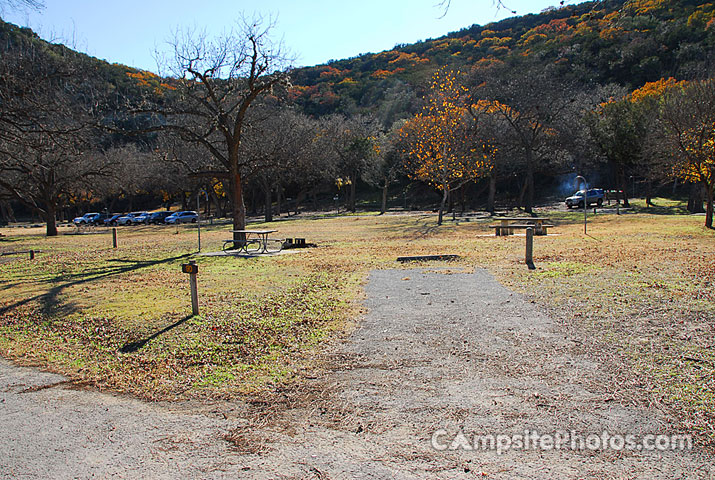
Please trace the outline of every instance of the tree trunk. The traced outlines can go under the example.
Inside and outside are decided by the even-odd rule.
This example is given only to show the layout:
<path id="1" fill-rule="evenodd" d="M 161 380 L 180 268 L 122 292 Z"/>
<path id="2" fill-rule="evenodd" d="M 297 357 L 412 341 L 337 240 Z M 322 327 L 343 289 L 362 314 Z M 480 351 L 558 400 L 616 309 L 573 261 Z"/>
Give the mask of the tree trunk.
<path id="1" fill-rule="evenodd" d="M 264 222 L 273 222 L 272 201 L 272 190 L 270 186 L 266 181 L 263 185 L 264 189 Z"/>
<path id="2" fill-rule="evenodd" d="M 219 218 L 224 217 L 224 211 L 219 198 L 218 197 L 218 196 L 213 188 L 212 187 L 209 191 L 210 198 L 212 199 L 216 207 L 216 217 Z"/>
<path id="3" fill-rule="evenodd" d="M 352 179 L 351 177 L 351 182 L 349 188 L 349 197 L 348 208 L 353 214 L 356 210 L 355 202 L 356 186 L 357 179 L 353 177 Z"/>
<path id="4" fill-rule="evenodd" d="M 388 181 L 385 177 L 384 182 L 382 189 L 382 191 L 381 212 L 380 213 L 381 215 L 385 213 L 387 208 L 388 186 Z"/>
<path id="5" fill-rule="evenodd" d="M 42 212 L 44 219 L 46 223 L 46 237 L 58 236 L 58 232 L 56 224 L 56 206 L 50 203 L 47 203 L 46 210 Z"/>
<path id="6" fill-rule="evenodd" d="M 705 192 L 706 190 L 706 213 L 705 224 L 706 228 L 713 229 L 713 184 L 708 184 L 710 185 L 706 185 Z"/>
<path id="7" fill-rule="evenodd" d="M 279 218 L 282 212 L 282 186 L 280 182 L 276 185 L 276 214 Z"/>
<path id="8" fill-rule="evenodd" d="M 704 195 L 704 190 L 701 183 L 693 183 L 690 190 L 688 202 L 687 209 L 690 213 L 704 213 L 705 211 L 703 207 Z"/>
<path id="9" fill-rule="evenodd" d="M 461 202 L 460 209 L 460 215 L 464 217 L 466 206 L 466 186 L 462 186 L 460 190 L 460 204 Z"/>
<path id="10" fill-rule="evenodd" d="M 443 194 L 440 205 L 438 216 L 438 225 L 442 225 L 443 219 L 443 215 L 449 194 L 449 189 L 447 185 L 443 185 Z"/>
<path id="11" fill-rule="evenodd" d="M 10 202 L 1 201 L 0 204 L 0 211 L 2 212 L 2 216 L 3 220 L 7 223 L 16 222 L 14 215 L 14 212 L 10 203 Z"/>
<path id="12" fill-rule="evenodd" d="M 525 179 L 520 190 L 519 197 L 517 202 L 517 206 L 520 207 L 524 205 L 524 200 L 526 193 L 527 187 L 527 183 L 526 179 Z"/>
<path id="13" fill-rule="evenodd" d="M 527 170 L 526 175 L 527 175 L 525 184 L 526 188 L 526 197 L 524 207 L 525 212 L 531 214 L 533 211 L 534 189 L 534 183 L 533 160 L 533 153 L 529 150 L 527 153 Z"/>
<path id="14" fill-rule="evenodd" d="M 489 177 L 489 190 L 487 202 L 487 210 L 492 216 L 495 212 L 495 198 L 497 178 L 495 172 L 494 174 L 493 170 Z"/>
<path id="15" fill-rule="evenodd" d="M 245 230 L 246 224 L 246 214 L 243 196 L 242 178 L 236 167 L 231 173 L 233 200 L 233 230 Z M 233 237 L 234 241 L 245 242 L 245 234 L 234 232 Z"/>
<path id="16" fill-rule="evenodd" d="M 619 182 L 619 187 L 622 192 L 623 203 L 623 207 L 626 208 L 630 207 L 628 196 L 628 184 L 627 179 L 625 175 L 625 172 L 621 170 L 618 174 Z"/>
<path id="17" fill-rule="evenodd" d="M 306 192 L 302 189 L 297 195 L 294 207 L 294 211 L 296 216 L 298 215 L 300 211 L 300 207 L 305 200 L 306 196 Z"/>

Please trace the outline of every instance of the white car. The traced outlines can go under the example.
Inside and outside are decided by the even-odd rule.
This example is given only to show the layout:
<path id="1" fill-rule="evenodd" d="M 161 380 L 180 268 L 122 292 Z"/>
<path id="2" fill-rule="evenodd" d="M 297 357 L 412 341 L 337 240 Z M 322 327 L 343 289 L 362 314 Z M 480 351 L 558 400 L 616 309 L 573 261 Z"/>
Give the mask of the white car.
<path id="1" fill-rule="evenodd" d="M 137 218 L 148 213 L 146 212 L 131 212 L 117 219 L 117 225 L 126 225 L 131 226 L 132 224 L 136 224 L 143 223 L 141 219 Z"/>
<path id="2" fill-rule="evenodd" d="M 95 223 L 99 219 L 100 215 L 99 213 L 87 213 L 81 217 L 77 217 L 73 219 L 73 223 L 77 225 L 87 225 Z"/>

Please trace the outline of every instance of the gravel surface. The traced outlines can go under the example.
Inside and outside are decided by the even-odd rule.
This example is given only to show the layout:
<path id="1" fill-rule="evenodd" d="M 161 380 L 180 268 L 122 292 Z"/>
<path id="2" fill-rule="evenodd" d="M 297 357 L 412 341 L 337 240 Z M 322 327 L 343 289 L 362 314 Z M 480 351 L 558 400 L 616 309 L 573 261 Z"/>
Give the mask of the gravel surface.
<path id="1" fill-rule="evenodd" d="M 499 479 L 586 478 L 713 478 L 711 454 L 699 449 L 661 452 L 620 450 L 514 449 L 503 452 L 461 449 L 439 451 L 431 446 L 436 431 L 439 445 L 448 445 L 461 430 L 469 441 L 473 435 L 512 435 L 534 430 L 546 435 L 573 430 L 584 438 L 590 434 L 664 434 L 674 433 L 666 415 L 621 403 L 617 393 L 602 391 L 608 382 L 599 366 L 609 358 L 584 358 L 575 347 L 579 341 L 521 297 L 503 288 L 486 271 L 458 275 L 432 270 L 391 270 L 372 272 L 367 287 L 367 313 L 349 339 L 329 353 L 329 371 L 305 379 L 300 388 L 246 401 L 209 404 L 150 404 L 129 398 L 70 388 L 60 376 L 0 362 L 0 475 L 4 478 L 358 478 L 495 478 Z"/>

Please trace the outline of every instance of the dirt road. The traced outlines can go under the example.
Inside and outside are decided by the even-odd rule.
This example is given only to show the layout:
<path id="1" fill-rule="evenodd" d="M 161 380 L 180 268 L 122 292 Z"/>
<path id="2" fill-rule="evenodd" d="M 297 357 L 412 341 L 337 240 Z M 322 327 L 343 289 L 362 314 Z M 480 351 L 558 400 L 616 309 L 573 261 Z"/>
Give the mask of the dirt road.
<path id="1" fill-rule="evenodd" d="M 349 340 L 330 353 L 330 372 L 308 379 L 302 388 L 240 403 L 152 405 L 133 399 L 68 388 L 62 377 L 0 362 L 0 475 L 4 478 L 102 478 L 114 476 L 132 478 L 495 478 L 499 479 L 586 478 L 712 478 L 713 457 L 699 449 L 668 451 L 618 448 L 622 437 L 631 434 L 634 447 L 649 436 L 675 434 L 665 414 L 625 405 L 617 392 L 605 392 L 601 386 L 609 384 L 601 365 L 609 358 L 588 358 L 574 349 L 579 341 L 530 303 L 500 286 L 488 273 L 454 274 L 416 270 L 373 271 L 367 287 L 367 314 Z M 499 442 L 501 449 L 472 449 L 475 434 Z M 559 450 L 549 446 L 564 434 L 571 436 Z M 594 449 L 596 437 L 615 448 Z M 530 449 L 518 444 L 519 435 L 526 435 Z"/>

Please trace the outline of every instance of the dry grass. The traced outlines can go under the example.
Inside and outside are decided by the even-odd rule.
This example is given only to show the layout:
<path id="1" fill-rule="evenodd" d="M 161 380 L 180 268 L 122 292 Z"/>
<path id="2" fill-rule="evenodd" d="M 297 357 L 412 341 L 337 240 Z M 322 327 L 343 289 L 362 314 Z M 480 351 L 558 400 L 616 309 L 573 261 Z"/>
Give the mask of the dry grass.
<path id="1" fill-rule="evenodd" d="M 17 361 L 44 366 L 100 387 L 155 399 L 230 397 L 240 393 L 272 391 L 313 368 L 315 345 L 346 332 L 360 312 L 361 286 L 372 268 L 400 268 L 394 259 L 401 255 L 458 254 L 462 258 L 449 266 L 450 270 L 487 267 L 501 282 L 532 297 L 584 339 L 583 348 L 604 359 L 621 383 L 607 387 L 642 403 L 656 403 L 672 410 L 689 428 L 715 439 L 715 285 L 715 234 L 702 228 L 702 217 L 682 216 L 680 204 L 657 199 L 658 209 L 637 208 L 631 215 L 598 215 L 590 219 L 589 236 L 583 235 L 578 212 L 545 211 L 558 225 L 553 235 L 535 238 L 536 272 L 523 267 L 523 236 L 493 237 L 488 219 L 452 222 L 436 228 L 434 215 L 372 215 L 281 221 L 266 226 L 277 228 L 282 237 L 303 237 L 320 247 L 268 258 L 198 257 L 201 316 L 190 318 L 188 281 L 178 267 L 196 251 L 196 229 L 189 227 L 147 227 L 119 229 L 120 249 L 112 250 L 109 232 L 43 238 L 41 230 L 5 230 L 9 240 L 0 242 L 1 250 L 42 250 L 34 262 L 19 256 L 0 264 L 0 353 Z M 223 225 L 201 230 L 204 250 L 218 250 L 230 227 Z"/>

